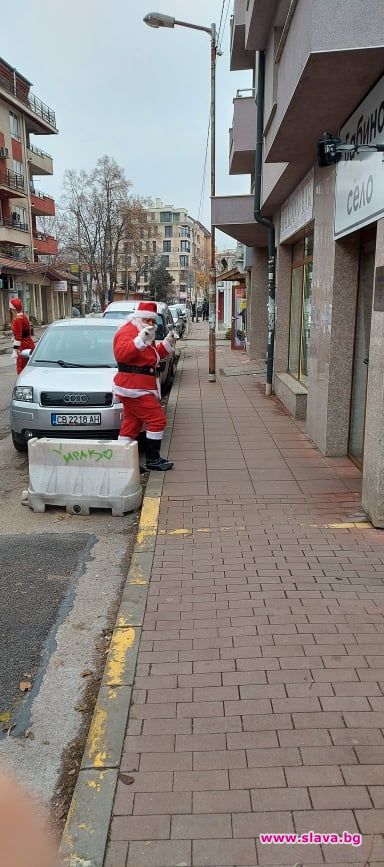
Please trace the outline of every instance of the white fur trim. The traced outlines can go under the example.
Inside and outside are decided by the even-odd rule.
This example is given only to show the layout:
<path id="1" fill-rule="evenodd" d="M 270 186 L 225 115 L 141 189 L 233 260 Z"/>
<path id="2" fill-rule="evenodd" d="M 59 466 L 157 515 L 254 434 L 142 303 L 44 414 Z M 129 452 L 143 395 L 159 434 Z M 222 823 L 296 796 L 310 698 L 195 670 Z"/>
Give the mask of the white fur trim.
<path id="1" fill-rule="evenodd" d="M 13 346 L 16 347 L 20 347 L 21 345 L 21 341 L 14 340 Z"/>
<path id="2" fill-rule="evenodd" d="M 166 338 L 163 341 L 163 344 L 169 355 L 170 353 L 174 351 L 174 345 L 169 343 Z"/>
<path id="3" fill-rule="evenodd" d="M 146 437 L 151 440 L 158 441 L 162 440 L 164 431 L 158 431 L 154 432 L 147 430 L 146 433 Z"/>
<path id="4" fill-rule="evenodd" d="M 133 389 L 128 389 L 121 386 L 114 385 L 113 390 L 116 395 L 131 398 L 139 398 L 151 394 L 158 398 L 159 396 L 157 390 Z"/>
<path id="5" fill-rule="evenodd" d="M 134 442 L 134 439 L 130 437 L 120 436 L 119 434 L 118 438 L 118 442 L 130 443 Z"/>
<path id="6" fill-rule="evenodd" d="M 131 322 L 137 319 L 153 319 L 154 322 L 156 322 L 157 316 L 159 314 L 149 311 L 145 311 L 135 310 L 130 314 L 128 315 L 127 320 Z"/>
<path id="7" fill-rule="evenodd" d="M 148 346 L 147 345 L 142 339 L 139 334 L 134 339 L 133 341 L 137 349 L 142 350 L 146 348 Z"/>

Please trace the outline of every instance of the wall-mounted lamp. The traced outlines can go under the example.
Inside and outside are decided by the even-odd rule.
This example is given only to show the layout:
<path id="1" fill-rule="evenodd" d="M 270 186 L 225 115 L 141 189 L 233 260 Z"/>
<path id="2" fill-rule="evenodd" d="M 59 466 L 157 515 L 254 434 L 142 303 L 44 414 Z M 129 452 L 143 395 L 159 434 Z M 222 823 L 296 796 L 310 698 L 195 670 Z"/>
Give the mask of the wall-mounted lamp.
<path id="1" fill-rule="evenodd" d="M 374 151 L 379 152 L 384 152 L 384 144 L 373 144 L 375 145 L 362 144 L 358 145 L 344 142 L 339 138 L 329 133 L 324 133 L 323 137 L 317 142 L 318 160 L 319 167 L 326 167 L 337 163 L 345 153 L 354 154 Z"/>

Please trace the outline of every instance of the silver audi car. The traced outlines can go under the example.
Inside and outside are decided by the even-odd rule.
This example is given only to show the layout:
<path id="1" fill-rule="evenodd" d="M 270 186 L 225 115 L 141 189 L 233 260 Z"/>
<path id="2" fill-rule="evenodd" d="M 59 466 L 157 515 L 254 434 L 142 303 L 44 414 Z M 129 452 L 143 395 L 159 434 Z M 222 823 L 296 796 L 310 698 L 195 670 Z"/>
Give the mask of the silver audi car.
<path id="1" fill-rule="evenodd" d="M 115 333 L 122 325 L 121 319 L 87 319 L 58 320 L 49 326 L 31 354 L 27 365 L 19 376 L 13 390 L 11 406 L 11 427 L 13 444 L 18 451 L 26 451 L 28 439 L 36 436 L 63 437 L 105 438 L 109 439 L 117 437 L 122 422 L 122 406 L 113 393 L 113 379 L 116 372 L 116 364 L 113 353 L 113 340 Z"/>

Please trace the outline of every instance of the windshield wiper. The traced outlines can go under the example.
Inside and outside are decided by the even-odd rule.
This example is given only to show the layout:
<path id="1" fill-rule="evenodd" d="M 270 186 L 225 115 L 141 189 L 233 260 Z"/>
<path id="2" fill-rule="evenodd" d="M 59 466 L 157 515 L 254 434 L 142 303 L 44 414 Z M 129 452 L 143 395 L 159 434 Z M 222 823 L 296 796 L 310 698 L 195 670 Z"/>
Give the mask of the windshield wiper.
<path id="1" fill-rule="evenodd" d="M 116 364 L 80 364 L 68 362 L 61 359 L 50 360 L 48 359 L 34 359 L 35 363 L 49 363 L 56 364 L 64 368 L 86 368 L 84 369 L 93 368 L 112 368 L 116 367 Z"/>
<path id="2" fill-rule="evenodd" d="M 57 364 L 61 367 L 69 367 L 73 368 L 82 367 L 87 367 L 87 365 L 76 364 L 64 361 L 65 360 L 57 359 L 52 360 L 48 359 L 34 359 L 35 363 L 48 363 Z"/>

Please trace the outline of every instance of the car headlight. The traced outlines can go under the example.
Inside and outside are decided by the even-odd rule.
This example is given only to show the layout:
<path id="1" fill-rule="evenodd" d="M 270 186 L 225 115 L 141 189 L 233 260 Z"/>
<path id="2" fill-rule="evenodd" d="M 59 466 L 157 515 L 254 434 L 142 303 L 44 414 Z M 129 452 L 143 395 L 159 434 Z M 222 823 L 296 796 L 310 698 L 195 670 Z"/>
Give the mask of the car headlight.
<path id="1" fill-rule="evenodd" d="M 33 388 L 30 386 L 15 386 L 13 390 L 13 399 L 18 401 L 31 402 L 33 401 Z"/>

